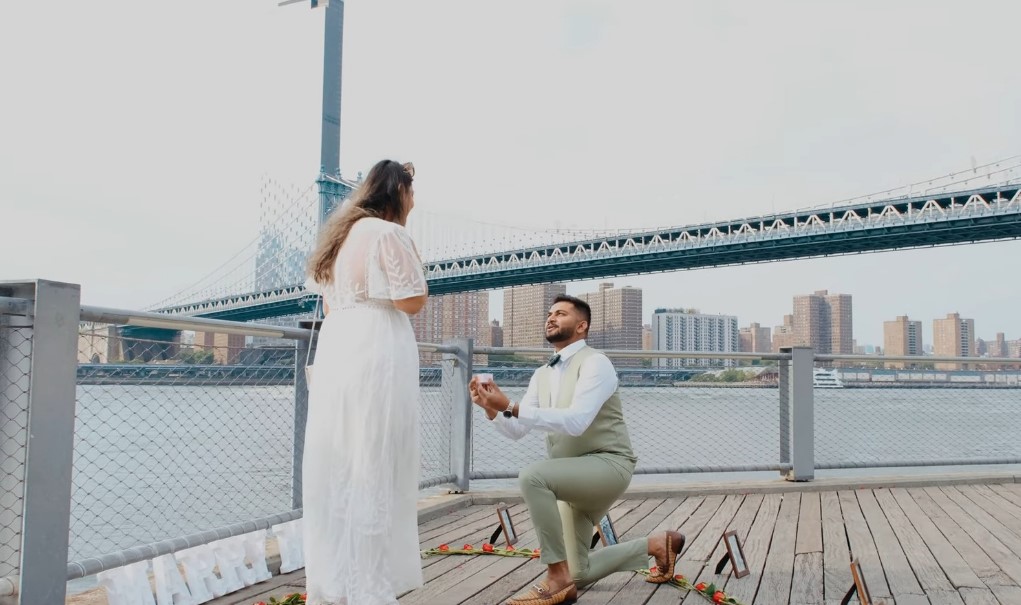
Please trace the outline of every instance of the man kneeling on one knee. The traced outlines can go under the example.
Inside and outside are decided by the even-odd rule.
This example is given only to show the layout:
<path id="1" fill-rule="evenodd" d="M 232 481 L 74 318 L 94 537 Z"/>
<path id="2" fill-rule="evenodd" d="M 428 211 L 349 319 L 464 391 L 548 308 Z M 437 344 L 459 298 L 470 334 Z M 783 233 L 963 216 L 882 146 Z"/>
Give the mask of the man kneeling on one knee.
<path id="1" fill-rule="evenodd" d="M 676 530 L 612 545 L 589 554 L 593 528 L 628 487 L 636 464 L 617 389 L 618 381 L 614 367 L 605 355 L 585 345 L 591 318 L 590 305 L 572 296 L 558 295 L 548 313 L 544 333 L 556 352 L 547 364 L 534 372 L 522 401 L 514 403 L 494 384 L 473 378 L 469 386 L 473 403 L 483 408 L 497 430 L 512 439 L 519 439 L 533 429 L 546 431 L 548 458 L 534 463 L 519 472 L 519 483 L 541 546 L 540 561 L 548 566 L 547 577 L 524 594 L 512 598 L 507 605 L 551 605 L 576 602 L 578 589 L 612 573 L 646 568 L 649 556 L 655 557 L 659 573 L 649 576 L 648 581 L 661 584 L 673 578 L 675 560 L 685 540 Z M 570 534 L 565 540 L 565 526 Z"/>

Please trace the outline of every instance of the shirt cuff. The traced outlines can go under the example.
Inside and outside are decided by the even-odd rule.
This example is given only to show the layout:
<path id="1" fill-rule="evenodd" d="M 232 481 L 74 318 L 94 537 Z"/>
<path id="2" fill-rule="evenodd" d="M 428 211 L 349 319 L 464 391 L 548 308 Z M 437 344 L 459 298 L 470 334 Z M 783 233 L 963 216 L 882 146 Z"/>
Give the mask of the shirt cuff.
<path id="1" fill-rule="evenodd" d="M 520 423 L 530 427 L 534 425 L 537 419 L 538 408 L 530 406 L 523 406 L 519 404 L 518 415 L 517 417 Z"/>

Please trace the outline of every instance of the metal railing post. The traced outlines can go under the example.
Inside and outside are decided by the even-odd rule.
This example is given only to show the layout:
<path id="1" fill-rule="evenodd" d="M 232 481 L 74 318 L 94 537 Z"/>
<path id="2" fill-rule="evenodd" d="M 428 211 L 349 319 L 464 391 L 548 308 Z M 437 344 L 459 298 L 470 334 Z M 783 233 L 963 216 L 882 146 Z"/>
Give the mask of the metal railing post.
<path id="1" fill-rule="evenodd" d="M 791 359 L 781 359 L 778 363 L 779 421 L 779 449 L 781 465 L 790 465 L 790 409 L 791 405 L 790 392 L 790 373 Z M 788 347 L 782 347 L 779 352 L 789 355 L 792 350 Z M 786 476 L 788 471 L 785 469 L 780 471 L 780 476 Z"/>
<path id="2" fill-rule="evenodd" d="M 791 408 L 791 425 L 792 441 L 791 456 L 792 468 L 786 479 L 794 481 L 810 481 L 814 479 L 814 389 L 813 382 L 814 350 L 810 347 L 793 347 L 789 385 Z"/>
<path id="3" fill-rule="evenodd" d="M 302 489 L 302 480 L 304 443 L 308 409 L 308 386 L 306 378 L 305 368 L 310 358 L 314 361 L 319 331 L 322 323 L 309 320 L 299 321 L 299 327 L 313 330 L 312 342 L 300 340 L 295 341 L 294 398 L 293 448 L 292 457 L 292 509 L 298 509 L 303 507 Z"/>
<path id="4" fill-rule="evenodd" d="M 24 505 L 19 593 L 21 603 L 64 603 L 66 595 L 66 578 L 68 554 L 76 395 L 78 328 L 80 316 L 80 289 L 78 285 L 39 280 L 34 283 L 33 335 L 30 380 L 27 449 L 25 459 Z"/>
<path id="5" fill-rule="evenodd" d="M 465 492 L 469 490 L 469 480 L 472 446 L 472 406 L 468 386 L 473 370 L 473 339 L 455 339 L 444 342 L 445 346 L 456 347 L 457 353 L 443 353 L 442 391 L 444 396 L 450 403 L 450 471 L 455 477 L 455 492 Z"/>

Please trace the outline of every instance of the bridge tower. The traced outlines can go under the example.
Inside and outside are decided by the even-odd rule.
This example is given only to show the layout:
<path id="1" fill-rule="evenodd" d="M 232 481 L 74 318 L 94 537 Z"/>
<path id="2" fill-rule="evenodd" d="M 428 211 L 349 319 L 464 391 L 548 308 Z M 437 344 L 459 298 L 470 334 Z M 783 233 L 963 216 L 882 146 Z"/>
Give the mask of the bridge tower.
<path id="1" fill-rule="evenodd" d="M 340 143 L 344 6 L 344 0 L 329 0 L 324 2 L 326 13 L 325 17 L 321 133 L 321 163 L 319 177 L 317 181 L 320 199 L 318 225 L 320 229 L 328 216 L 352 191 L 351 184 L 341 180 L 340 163 Z M 316 0 L 312 0 L 313 9 L 317 4 Z"/>

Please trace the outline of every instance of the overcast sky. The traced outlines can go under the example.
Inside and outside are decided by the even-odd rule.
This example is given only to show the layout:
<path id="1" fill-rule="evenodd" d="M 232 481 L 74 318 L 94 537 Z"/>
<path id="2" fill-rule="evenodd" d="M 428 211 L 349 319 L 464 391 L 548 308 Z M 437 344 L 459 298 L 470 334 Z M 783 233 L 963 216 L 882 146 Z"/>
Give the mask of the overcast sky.
<path id="1" fill-rule="evenodd" d="M 1017 85 L 1017 2 L 719 2 L 560 0 L 497 2 L 473 0 L 348 0 L 346 10 L 341 162 L 350 177 L 383 157 L 415 161 L 418 207 L 436 213 L 513 226 L 649 227 L 752 215 L 825 203 L 905 184 L 1021 153 L 1021 89 Z M 319 169 L 323 10 L 265 0 L 179 0 L 157 3 L 129 0 L 32 2 L 24 0 L 0 6 L 0 280 L 39 277 L 81 283 L 86 304 L 141 308 L 187 286 L 246 246 L 257 234 L 262 179 L 305 188 Z M 1019 241 L 613 279 L 643 288 L 646 310 L 683 305 L 774 326 L 791 310 L 791 296 L 822 289 L 854 295 L 855 336 L 860 343 L 882 344 L 882 322 L 902 313 L 925 322 L 925 341 L 931 344 L 931 319 L 956 311 L 975 319 L 979 337 L 1021 338 Z M 595 283 L 577 283 L 569 292 L 594 291 Z M 492 316 L 500 318 L 500 296 L 493 296 Z"/>

